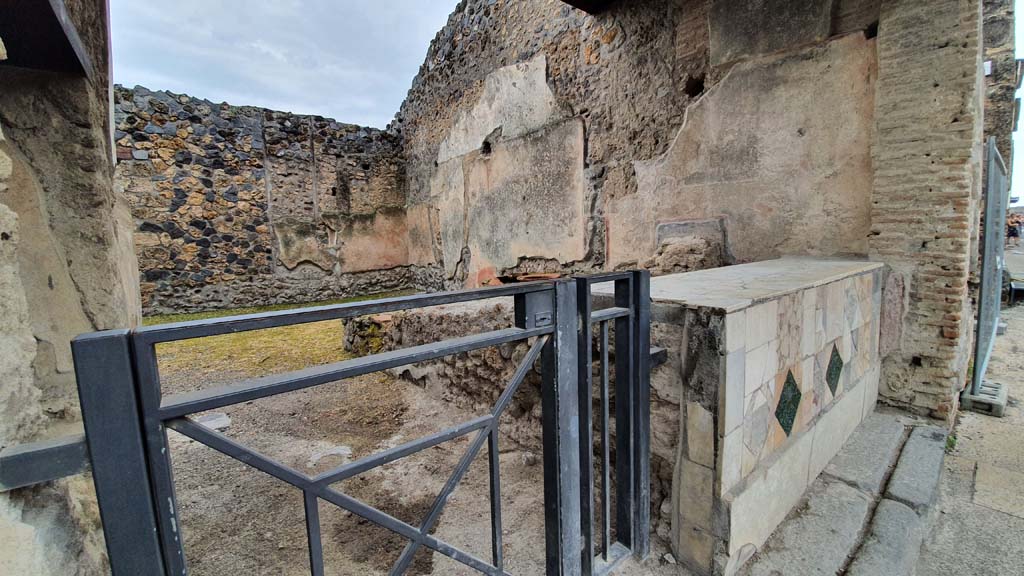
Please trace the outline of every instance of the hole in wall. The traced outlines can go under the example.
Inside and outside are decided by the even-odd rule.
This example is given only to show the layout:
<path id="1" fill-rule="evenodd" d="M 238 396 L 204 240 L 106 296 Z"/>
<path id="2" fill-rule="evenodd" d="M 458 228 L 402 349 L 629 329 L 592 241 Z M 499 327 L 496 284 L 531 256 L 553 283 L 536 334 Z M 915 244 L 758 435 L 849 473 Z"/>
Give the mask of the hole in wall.
<path id="1" fill-rule="evenodd" d="M 875 38 L 878 36 L 879 26 L 879 21 L 875 21 L 868 25 L 864 32 L 866 38 L 869 39 Z"/>
<path id="2" fill-rule="evenodd" d="M 922 357 L 918 356 L 914 356 L 911 360 L 911 366 L 919 367 L 923 365 Z"/>
<path id="3" fill-rule="evenodd" d="M 698 76 L 688 76 L 684 86 L 684 93 L 691 98 L 695 98 L 699 96 L 704 92 L 705 86 L 705 75 L 702 74 Z"/>
<path id="4" fill-rule="evenodd" d="M 482 144 L 480 151 L 484 155 L 490 155 L 492 152 L 492 144 L 488 141 L 485 140 Z"/>

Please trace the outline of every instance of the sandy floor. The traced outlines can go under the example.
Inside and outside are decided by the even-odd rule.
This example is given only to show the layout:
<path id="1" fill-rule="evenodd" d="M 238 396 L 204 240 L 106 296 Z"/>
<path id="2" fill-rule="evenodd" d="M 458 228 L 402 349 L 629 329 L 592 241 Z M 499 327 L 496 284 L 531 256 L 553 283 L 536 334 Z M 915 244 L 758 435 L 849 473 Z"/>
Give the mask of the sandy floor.
<path id="1" fill-rule="evenodd" d="M 925 544 L 917 570 L 918 576 L 997 576 L 1024 575 L 1024 438 L 1024 412 L 1020 403 L 1024 395 L 1024 305 L 1002 310 L 1002 318 L 1008 325 L 1007 333 L 997 338 L 987 378 L 1009 387 L 1009 404 L 1002 419 L 969 412 L 962 413 L 955 431 L 956 445 L 947 456 L 941 488 L 938 517 L 931 535 Z"/>
<path id="2" fill-rule="evenodd" d="M 234 439 L 294 468 L 313 474 L 385 448 L 429 434 L 475 416 L 433 399 L 414 386 L 378 374 L 226 409 L 232 425 L 224 432 Z M 186 438 L 172 433 L 172 458 L 191 575 L 294 575 L 309 574 L 301 492 Z M 336 488 L 415 526 L 419 524 L 470 442 L 469 435 L 340 483 Z M 509 451 L 501 454 L 506 569 L 517 574 L 543 574 L 543 518 L 542 469 L 536 457 L 517 450 L 506 440 Z M 320 505 L 327 574 L 385 574 L 406 543 L 403 538 L 324 502 Z M 490 512 L 486 444 L 447 506 L 434 535 L 481 558 L 490 559 Z M 410 574 L 476 574 L 446 557 L 426 551 L 419 553 Z M 190 388 L 183 374 L 166 374 L 167 388 Z"/>

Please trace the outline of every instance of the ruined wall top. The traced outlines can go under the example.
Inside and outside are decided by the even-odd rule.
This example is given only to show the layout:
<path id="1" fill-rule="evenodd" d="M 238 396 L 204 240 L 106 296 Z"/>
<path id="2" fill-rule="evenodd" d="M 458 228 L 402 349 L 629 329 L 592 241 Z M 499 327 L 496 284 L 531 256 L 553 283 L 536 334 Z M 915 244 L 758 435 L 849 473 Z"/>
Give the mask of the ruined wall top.
<path id="1" fill-rule="evenodd" d="M 127 194 L 136 223 L 135 242 L 142 275 L 142 300 L 147 312 L 223 308 L 286 302 L 308 302 L 338 298 L 357 290 L 367 293 L 421 286 L 410 275 L 406 238 L 404 165 L 399 138 L 386 132 L 320 117 L 221 103 L 169 92 L 117 86 L 115 90 L 115 136 L 118 162 L 116 178 Z"/>

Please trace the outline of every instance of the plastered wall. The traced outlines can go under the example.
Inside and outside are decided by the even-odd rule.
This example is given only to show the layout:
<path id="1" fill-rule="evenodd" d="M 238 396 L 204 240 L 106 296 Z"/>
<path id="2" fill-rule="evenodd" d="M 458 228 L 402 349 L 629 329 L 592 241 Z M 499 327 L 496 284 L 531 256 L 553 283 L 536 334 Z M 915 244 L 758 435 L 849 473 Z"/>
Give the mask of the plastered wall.
<path id="1" fill-rule="evenodd" d="M 145 313 L 218 309 L 288 302 L 310 302 L 403 289 L 426 289 L 435 285 L 432 252 L 423 257 L 410 249 L 405 199 L 404 164 L 399 139 L 384 132 L 318 117 L 216 103 L 184 95 L 118 87 L 115 91 L 115 136 L 118 161 L 116 179 L 130 202 L 135 225 L 134 240 L 140 264 L 142 302 Z"/>

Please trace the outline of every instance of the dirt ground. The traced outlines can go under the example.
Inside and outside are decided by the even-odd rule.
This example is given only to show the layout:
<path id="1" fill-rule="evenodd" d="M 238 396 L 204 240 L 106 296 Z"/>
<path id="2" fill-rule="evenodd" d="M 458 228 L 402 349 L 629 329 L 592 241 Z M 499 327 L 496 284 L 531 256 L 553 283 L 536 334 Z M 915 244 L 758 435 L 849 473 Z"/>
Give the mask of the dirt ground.
<path id="1" fill-rule="evenodd" d="M 414 385 L 378 373 L 223 409 L 231 424 L 223 432 L 243 444 L 296 469 L 315 474 L 372 453 L 431 433 L 478 416 L 431 397 Z M 198 575 L 297 575 L 309 573 L 303 508 L 300 491 L 171 431 L 171 453 L 190 574 Z M 472 438 L 465 436 L 340 483 L 334 487 L 410 524 L 418 526 Z M 296 368 L 284 340 L 264 337 L 228 343 L 239 349 L 226 356 L 220 343 L 177 345 L 160 350 L 164 395 L 231 382 L 250 375 Z M 542 467 L 537 455 L 523 452 L 506 439 L 500 459 L 506 569 L 515 574 L 542 574 L 544 549 Z M 321 522 L 327 575 L 386 574 L 406 543 L 404 538 L 322 501 Z M 486 444 L 446 507 L 434 535 L 487 561 L 491 559 L 488 457 Z M 476 574 L 472 570 L 442 555 L 420 550 L 409 574 Z M 342 341 L 339 322 L 315 324 L 315 341 L 331 342 L 308 355 L 324 362 L 341 358 L 340 347 L 333 355 L 329 349 Z M 307 329 L 296 342 L 300 349 L 317 348 Z M 240 370 L 231 368 L 231 357 L 249 359 Z"/>

